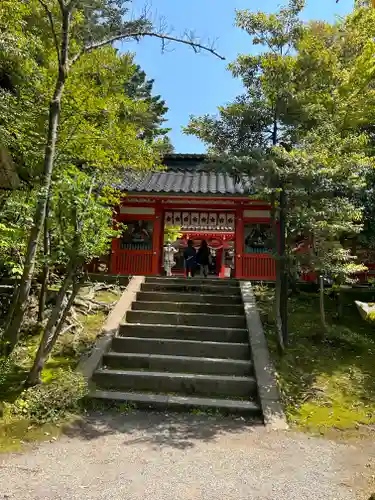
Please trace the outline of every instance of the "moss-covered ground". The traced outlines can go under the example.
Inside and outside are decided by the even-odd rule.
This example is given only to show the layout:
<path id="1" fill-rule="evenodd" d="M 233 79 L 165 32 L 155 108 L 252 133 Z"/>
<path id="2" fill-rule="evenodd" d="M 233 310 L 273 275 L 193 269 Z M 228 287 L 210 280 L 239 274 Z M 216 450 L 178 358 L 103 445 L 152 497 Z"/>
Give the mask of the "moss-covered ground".
<path id="1" fill-rule="evenodd" d="M 325 332 L 321 326 L 319 310 L 319 297 L 315 294 L 301 293 L 289 299 L 289 343 L 284 354 L 280 355 L 278 351 L 272 311 L 273 299 L 273 290 L 265 287 L 256 287 L 256 294 L 262 319 L 277 372 L 278 380 L 288 419 L 291 425 L 299 429 L 321 434 L 331 437 L 352 438 L 375 436 L 375 326 L 361 319 L 352 299 L 345 304 L 343 317 L 338 320 L 335 300 L 327 296 L 325 300 L 327 319 L 329 327 Z"/>

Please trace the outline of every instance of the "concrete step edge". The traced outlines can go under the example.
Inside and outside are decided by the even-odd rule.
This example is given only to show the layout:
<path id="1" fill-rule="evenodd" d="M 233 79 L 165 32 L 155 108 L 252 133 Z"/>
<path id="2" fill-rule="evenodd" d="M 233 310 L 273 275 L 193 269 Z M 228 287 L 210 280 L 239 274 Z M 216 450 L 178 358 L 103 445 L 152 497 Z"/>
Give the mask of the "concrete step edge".
<path id="1" fill-rule="evenodd" d="M 255 377 L 249 376 L 225 375 L 198 374 L 192 373 L 167 372 L 147 371 L 106 369 L 101 368 L 94 372 L 94 374 L 123 376 L 124 377 L 128 376 L 137 377 L 167 378 L 195 380 L 209 380 L 219 382 L 229 381 L 244 382 L 242 383 L 256 384 Z"/>
<path id="2" fill-rule="evenodd" d="M 138 300 L 137 298 L 136 302 L 139 304 L 171 304 L 186 305 L 191 306 L 189 305 L 198 306 L 209 306 L 216 305 L 220 307 L 225 306 L 227 305 L 225 304 L 216 304 L 201 302 L 190 302 L 172 301 L 168 300 L 164 301 L 152 301 Z M 243 305 L 241 304 L 228 304 L 227 307 L 231 307 L 235 306 L 240 307 Z"/>
<path id="3" fill-rule="evenodd" d="M 230 289 L 239 288 L 239 283 L 224 283 L 219 281 L 213 280 L 212 281 L 208 280 L 197 281 L 192 279 L 186 280 L 183 279 L 179 280 L 169 279 L 164 281 L 148 280 L 145 281 L 146 284 L 165 285 L 175 285 L 198 286 L 213 286 L 223 288 L 228 288 Z"/>
<path id="4" fill-rule="evenodd" d="M 149 302 L 169 302 L 169 300 L 163 301 L 165 300 L 159 300 L 166 296 L 174 296 L 177 294 L 183 298 L 196 297 L 201 297 L 207 300 L 211 300 L 214 302 L 209 302 L 210 304 L 217 303 L 217 295 L 213 294 L 201 294 L 181 292 L 177 292 L 153 291 L 144 290 L 137 293 L 139 293 L 152 295 L 157 294 L 159 299 L 155 300 L 149 300 Z M 224 300 L 238 299 L 241 295 L 232 295 L 220 294 L 221 299 Z M 181 303 L 189 303 L 189 301 L 184 301 L 182 300 Z M 242 301 L 237 303 L 237 305 L 242 303 Z M 232 304 L 229 301 L 228 305 Z"/>
<path id="5" fill-rule="evenodd" d="M 168 361 L 171 360 L 177 360 L 183 362 L 187 362 L 192 361 L 196 362 L 209 363 L 220 364 L 218 363 L 229 364 L 234 364 L 240 366 L 249 367 L 253 363 L 249 360 L 241 360 L 235 359 L 202 357 L 186 356 L 154 354 L 134 353 L 121 353 L 113 351 L 109 351 L 108 353 L 104 354 L 104 357 L 125 358 L 129 358 L 141 359 L 145 358 L 150 359 L 156 359 Z"/>
<path id="6" fill-rule="evenodd" d="M 176 330 L 177 329 L 188 329 L 204 331 L 204 330 L 213 332 L 218 331 L 230 331 L 236 333 L 242 333 L 247 332 L 247 328 L 227 327 L 214 327 L 208 326 L 186 325 L 171 325 L 159 323 L 152 324 L 146 323 L 121 323 L 119 327 L 145 327 L 150 328 L 150 327 L 154 328 L 156 327 L 172 329 Z M 124 338 L 120 335 L 119 337 Z"/>
<path id="7" fill-rule="evenodd" d="M 215 317 L 223 319 L 226 318 L 244 318 L 246 314 L 232 314 L 234 315 L 226 314 L 221 314 L 199 313 L 182 312 L 166 311 L 151 311 L 139 309 L 137 310 L 132 310 L 127 312 L 138 313 L 144 313 L 162 315 L 169 315 L 173 316 L 177 315 L 181 316 L 198 317 Z"/>
<path id="8" fill-rule="evenodd" d="M 206 278 L 200 276 L 196 276 L 187 279 L 183 276 L 161 277 L 146 277 L 145 282 L 172 282 L 189 281 L 207 283 L 217 283 L 223 285 L 239 285 L 239 283 L 236 279 L 224 278 L 226 279 L 214 277 L 212 275 Z"/>
<path id="9" fill-rule="evenodd" d="M 234 291 L 239 292 L 241 287 L 237 286 L 225 286 L 207 283 L 200 284 L 202 283 L 187 282 L 186 284 L 177 282 L 173 283 L 167 282 L 168 283 L 156 282 L 146 282 L 141 285 L 146 285 L 158 287 L 162 286 L 166 288 L 185 287 L 199 287 L 203 289 L 210 288 L 214 289 L 227 290 L 230 292 Z"/>
<path id="10" fill-rule="evenodd" d="M 229 347 L 236 346 L 244 346 L 249 347 L 249 343 L 237 342 L 220 342 L 208 341 L 202 340 L 202 341 L 186 339 L 164 338 L 142 337 L 136 337 L 116 336 L 115 338 L 117 339 L 130 341 L 135 340 L 139 341 L 140 340 L 146 342 L 158 342 L 160 341 L 164 343 L 174 343 L 182 345 L 191 344 L 200 345 L 202 344 L 214 347 L 217 346 L 225 346 Z"/>
<path id="11" fill-rule="evenodd" d="M 170 279 L 162 281 L 151 280 L 147 280 L 143 283 L 150 284 L 172 286 L 176 285 L 197 286 L 213 286 L 223 288 L 236 289 L 241 286 L 237 283 L 231 283 L 219 281 L 213 280 L 215 281 L 203 280 L 185 279 L 177 280 Z"/>
<path id="12" fill-rule="evenodd" d="M 252 412 L 261 415 L 261 408 L 257 402 L 249 400 L 235 400 L 215 398 L 196 397 L 184 396 L 178 396 L 159 393 L 144 393 L 96 390 L 90 393 L 90 397 L 96 399 L 101 399 L 114 401 L 138 403 L 148 405 L 159 405 L 182 407 L 195 407 L 221 409 L 237 411 L 239 410 Z"/>

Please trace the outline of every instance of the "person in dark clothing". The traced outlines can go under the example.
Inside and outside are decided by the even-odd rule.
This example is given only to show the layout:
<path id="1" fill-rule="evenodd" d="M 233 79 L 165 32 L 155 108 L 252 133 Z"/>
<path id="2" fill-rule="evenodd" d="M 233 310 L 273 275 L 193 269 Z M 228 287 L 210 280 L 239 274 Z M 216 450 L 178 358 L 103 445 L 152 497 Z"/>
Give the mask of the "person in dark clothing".
<path id="1" fill-rule="evenodd" d="M 193 246 L 193 241 L 189 239 L 188 243 L 188 247 L 185 249 L 184 254 L 184 260 L 186 277 L 189 278 L 194 276 L 194 274 L 196 263 L 196 251 L 194 247 Z"/>
<path id="2" fill-rule="evenodd" d="M 207 278 L 209 269 L 210 257 L 210 250 L 205 240 L 203 240 L 199 249 L 197 253 L 197 261 L 200 267 L 200 274 Z"/>

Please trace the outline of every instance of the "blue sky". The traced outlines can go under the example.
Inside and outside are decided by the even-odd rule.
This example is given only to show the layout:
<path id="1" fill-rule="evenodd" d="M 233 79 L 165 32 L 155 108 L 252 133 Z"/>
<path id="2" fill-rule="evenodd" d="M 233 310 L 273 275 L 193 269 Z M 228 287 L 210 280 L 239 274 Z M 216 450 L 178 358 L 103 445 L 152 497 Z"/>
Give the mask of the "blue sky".
<path id="1" fill-rule="evenodd" d="M 240 81 L 234 79 L 226 69 L 228 62 L 234 60 L 239 53 L 247 53 L 251 51 L 250 37 L 234 26 L 234 17 L 235 9 L 274 11 L 288 1 L 272 0 L 153 0 L 150 8 L 156 20 L 164 17 L 169 27 L 177 36 L 187 30 L 191 30 L 203 40 L 214 40 L 216 49 L 226 57 L 226 61 L 222 61 L 208 54 L 195 54 L 190 48 L 177 44 L 169 45 L 166 52 L 162 54 L 160 42 L 153 39 L 144 40 L 138 44 L 122 44 L 122 50 L 136 51 L 136 61 L 146 72 L 148 77 L 155 79 L 154 90 L 166 100 L 169 109 L 167 126 L 173 129 L 170 136 L 177 153 L 200 153 L 206 151 L 204 146 L 197 138 L 182 134 L 181 127 L 187 124 L 190 115 L 215 114 L 218 106 L 229 102 L 242 91 Z M 307 0 L 306 8 L 303 14 L 303 19 L 321 19 L 332 20 L 336 17 L 347 13 L 353 8 L 354 0 L 341 0 L 338 4 L 333 0 Z M 135 12 L 143 6 L 143 0 L 135 0 L 133 3 Z"/>

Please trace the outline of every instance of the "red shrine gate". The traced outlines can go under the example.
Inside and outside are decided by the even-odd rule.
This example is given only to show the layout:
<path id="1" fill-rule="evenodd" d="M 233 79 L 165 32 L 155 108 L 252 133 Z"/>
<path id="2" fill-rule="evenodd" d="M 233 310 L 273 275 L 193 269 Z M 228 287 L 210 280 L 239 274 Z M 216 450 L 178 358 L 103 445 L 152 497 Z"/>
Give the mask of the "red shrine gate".
<path id="1" fill-rule="evenodd" d="M 272 235 L 269 206 L 259 201 L 251 200 L 247 197 L 207 197 L 175 196 L 174 197 L 129 195 L 124 200 L 117 213 L 117 221 L 127 225 L 121 238 L 114 240 L 112 246 L 111 273 L 123 275 L 163 275 L 162 261 L 163 257 L 164 232 L 171 228 L 178 230 L 182 235 L 176 242 L 176 247 L 182 251 L 188 239 L 192 239 L 197 246 L 203 238 L 207 241 L 217 261 L 217 273 L 221 278 L 229 275 L 229 269 L 233 277 L 269 281 L 275 280 L 275 262 L 272 256 Z M 175 272 L 182 268 L 177 261 Z"/>

